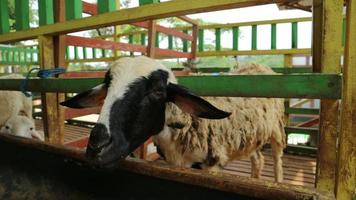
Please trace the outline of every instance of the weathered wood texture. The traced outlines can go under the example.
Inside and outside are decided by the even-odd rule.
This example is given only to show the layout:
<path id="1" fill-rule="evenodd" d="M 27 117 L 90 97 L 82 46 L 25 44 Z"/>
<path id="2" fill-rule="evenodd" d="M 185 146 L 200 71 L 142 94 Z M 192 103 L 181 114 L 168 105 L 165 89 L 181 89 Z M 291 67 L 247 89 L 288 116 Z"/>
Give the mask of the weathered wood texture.
<path id="1" fill-rule="evenodd" d="M 341 121 L 341 130 L 339 136 L 339 141 L 338 162 L 336 191 L 338 200 L 355 199 L 356 197 L 356 124 L 356 45 L 356 0 L 347 0 L 347 17 L 346 21 L 347 25 L 346 34 L 345 53 L 343 74 L 344 72 L 343 85 L 343 91 Z"/>
<path id="2" fill-rule="evenodd" d="M 127 160 L 118 163 L 118 169 L 110 171 L 104 170 L 96 170 L 86 163 L 83 152 L 77 151 L 59 146 L 55 146 L 7 135 L 0 135 L 0 141 L 1 169 L 0 184 L 5 192 L 1 194 L 8 199 L 21 194 L 20 198 L 35 199 L 61 199 L 65 198 L 82 199 L 97 199 L 101 198 L 112 199 L 138 199 L 142 198 L 149 199 L 220 199 L 314 199 L 332 199 L 328 193 L 318 193 L 314 189 L 276 183 L 267 181 L 257 180 L 231 175 L 213 174 L 198 170 L 176 168 L 137 160 Z M 26 165 L 23 163 L 32 163 Z"/>
<path id="3" fill-rule="evenodd" d="M 314 19 L 313 24 L 313 71 L 320 73 L 340 73 L 341 69 L 340 62 L 341 56 L 342 18 L 343 0 L 316 0 L 313 7 L 314 11 L 313 18 Z M 321 101 L 319 135 L 319 143 L 317 177 L 317 188 L 322 191 L 334 191 L 335 187 L 336 154 L 337 150 L 336 146 L 339 118 L 338 112 L 339 108 L 338 100 L 325 99 Z"/>
<path id="4" fill-rule="evenodd" d="M 45 137 L 47 142 L 54 143 L 62 143 L 63 139 L 63 121 L 64 121 L 62 108 L 58 105 L 63 99 L 63 97 L 57 93 L 42 93 L 41 96 L 43 114 L 44 124 Z M 52 68 L 55 66 L 53 37 L 43 36 L 39 36 L 39 62 L 42 69 L 47 69 Z"/>

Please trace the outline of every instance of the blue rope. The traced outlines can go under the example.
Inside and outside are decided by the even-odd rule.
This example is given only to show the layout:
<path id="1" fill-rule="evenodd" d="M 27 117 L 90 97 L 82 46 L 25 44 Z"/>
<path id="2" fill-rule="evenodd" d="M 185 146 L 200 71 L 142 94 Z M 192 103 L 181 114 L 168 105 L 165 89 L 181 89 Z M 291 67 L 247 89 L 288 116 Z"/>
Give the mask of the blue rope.
<path id="1" fill-rule="evenodd" d="M 65 68 L 61 68 L 45 69 L 41 70 L 40 68 L 32 68 L 27 74 L 25 79 L 20 83 L 20 91 L 27 97 L 31 97 L 32 95 L 32 93 L 28 91 L 27 90 L 28 81 L 31 73 L 35 72 L 33 71 L 38 71 L 37 73 L 37 77 L 42 78 L 48 78 L 52 77 L 57 74 L 60 74 L 65 72 Z"/>

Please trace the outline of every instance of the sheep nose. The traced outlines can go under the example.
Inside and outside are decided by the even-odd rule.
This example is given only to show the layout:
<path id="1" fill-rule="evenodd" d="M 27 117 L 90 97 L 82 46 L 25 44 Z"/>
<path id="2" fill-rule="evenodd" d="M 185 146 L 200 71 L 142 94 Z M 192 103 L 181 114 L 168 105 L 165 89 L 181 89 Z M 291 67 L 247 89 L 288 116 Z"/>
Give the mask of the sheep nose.
<path id="1" fill-rule="evenodd" d="M 104 148 L 110 144 L 111 142 L 111 137 L 106 128 L 105 125 L 101 124 L 96 124 L 94 128 L 92 130 L 90 135 L 88 144 L 86 152 L 88 158 L 93 159 L 93 158 L 97 158 Z"/>

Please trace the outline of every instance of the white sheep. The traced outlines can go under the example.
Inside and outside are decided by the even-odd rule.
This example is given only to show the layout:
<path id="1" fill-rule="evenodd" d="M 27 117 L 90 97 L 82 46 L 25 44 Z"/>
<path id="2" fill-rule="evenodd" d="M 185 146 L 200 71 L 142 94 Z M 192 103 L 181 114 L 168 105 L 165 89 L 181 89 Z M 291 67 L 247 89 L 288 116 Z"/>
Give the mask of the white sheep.
<path id="1" fill-rule="evenodd" d="M 1 132 L 3 132 L 15 135 L 31 138 L 30 136 L 42 140 L 44 138 L 39 136 L 42 135 L 35 131 L 35 128 L 32 116 L 32 97 L 26 97 L 22 92 L 18 91 L 0 91 L 0 122 Z M 11 75 L 1 76 L 0 79 L 23 79 L 24 77 L 18 74 L 9 74 Z"/>
<path id="2" fill-rule="evenodd" d="M 0 133 L 4 133 L 18 136 L 28 138 L 33 138 L 42 141 L 44 141 L 44 135 L 42 131 L 36 131 L 34 121 L 26 116 L 16 115 L 14 115 L 7 120 L 5 124 L 1 127 L 0 132 Z"/>
<path id="3" fill-rule="evenodd" d="M 201 167 L 210 170 L 216 170 L 224 166 L 231 160 L 249 157 L 252 164 L 251 177 L 260 178 L 264 163 L 264 158 L 260 150 L 264 144 L 271 143 L 274 162 L 275 180 L 280 183 L 283 180 L 282 157 L 286 142 L 284 127 L 284 109 L 283 100 L 275 98 L 250 98 L 228 97 L 206 97 L 205 99 L 220 109 L 229 111 L 232 113 L 230 117 L 219 120 L 213 120 L 198 118 L 181 111 L 174 103 L 168 103 L 166 110 L 166 125 L 163 131 L 152 138 L 161 154 L 169 164 L 184 167 L 190 167 L 197 163 L 201 163 Z M 275 74 L 270 68 L 260 65 L 253 64 L 240 67 L 232 72 L 236 74 Z"/>

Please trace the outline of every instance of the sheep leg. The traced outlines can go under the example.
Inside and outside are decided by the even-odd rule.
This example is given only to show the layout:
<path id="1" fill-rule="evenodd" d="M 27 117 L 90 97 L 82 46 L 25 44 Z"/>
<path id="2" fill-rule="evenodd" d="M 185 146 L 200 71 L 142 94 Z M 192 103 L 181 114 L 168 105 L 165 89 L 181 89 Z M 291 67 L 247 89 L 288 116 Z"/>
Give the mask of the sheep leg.
<path id="1" fill-rule="evenodd" d="M 251 164 L 251 177 L 254 178 L 260 178 L 264 164 L 264 158 L 260 150 L 258 150 L 250 156 Z"/>
<path id="2" fill-rule="evenodd" d="M 274 163 L 274 167 L 275 181 L 278 182 L 282 182 L 283 180 L 283 174 L 282 161 L 281 157 L 283 156 L 283 145 L 272 139 L 271 144 Z"/>

